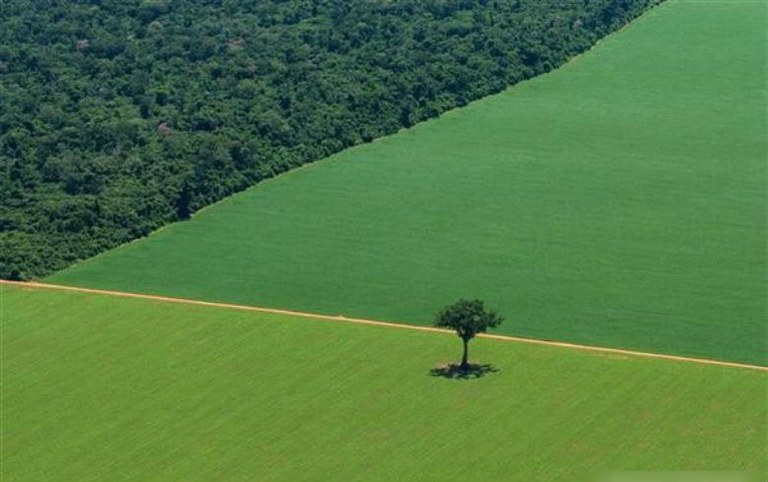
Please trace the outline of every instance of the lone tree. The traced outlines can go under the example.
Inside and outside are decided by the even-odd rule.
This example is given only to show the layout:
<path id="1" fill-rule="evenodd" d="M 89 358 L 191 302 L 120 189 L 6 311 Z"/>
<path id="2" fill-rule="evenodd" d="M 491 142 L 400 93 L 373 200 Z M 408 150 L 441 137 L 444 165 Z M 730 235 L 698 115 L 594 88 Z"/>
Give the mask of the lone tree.
<path id="1" fill-rule="evenodd" d="M 504 319 L 493 311 L 486 311 L 482 301 L 478 300 L 469 300 L 461 299 L 455 303 L 444 308 L 438 313 L 434 325 L 443 328 L 450 328 L 454 330 L 464 344 L 464 353 L 461 357 L 461 369 L 466 371 L 469 367 L 467 360 L 469 354 L 469 341 L 479 333 L 484 333 L 489 328 L 499 326 Z"/>
<path id="2" fill-rule="evenodd" d="M 488 328 L 499 326 L 503 320 L 497 313 L 485 310 L 483 302 L 479 300 L 471 300 L 461 299 L 454 303 L 444 308 L 438 313 L 435 322 L 435 326 L 440 327 L 454 329 L 463 343 L 463 354 L 460 369 L 465 370 L 469 369 L 468 358 L 468 342 L 479 333 L 486 332 Z"/>

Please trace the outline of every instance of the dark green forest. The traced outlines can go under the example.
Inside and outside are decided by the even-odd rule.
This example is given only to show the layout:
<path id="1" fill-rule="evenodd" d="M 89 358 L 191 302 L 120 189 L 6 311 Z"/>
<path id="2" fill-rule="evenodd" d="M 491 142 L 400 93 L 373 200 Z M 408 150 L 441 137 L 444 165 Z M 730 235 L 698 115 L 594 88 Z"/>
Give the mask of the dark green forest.
<path id="1" fill-rule="evenodd" d="M 284 171 L 406 127 L 556 67 L 637 16 L 660 0 L 1 0 L 0 5 L 0 278 L 32 279 L 151 232 L 166 223 L 187 218 L 197 209 Z"/>

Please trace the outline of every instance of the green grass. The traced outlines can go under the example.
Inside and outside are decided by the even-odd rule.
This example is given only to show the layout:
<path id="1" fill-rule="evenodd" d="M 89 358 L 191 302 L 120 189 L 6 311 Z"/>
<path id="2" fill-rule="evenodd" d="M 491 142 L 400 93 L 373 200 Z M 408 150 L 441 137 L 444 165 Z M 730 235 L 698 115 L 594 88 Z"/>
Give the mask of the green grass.
<path id="1" fill-rule="evenodd" d="M 51 276 L 51 282 L 171 295 L 415 323 L 429 322 L 437 309 L 459 297 L 480 297 L 509 318 L 501 331 L 519 335 L 766 364 L 766 310 L 766 9 L 764 1 L 712 2 L 692 0 L 671 0 L 561 69 L 404 132 L 346 152 L 262 184 L 157 234 Z"/>
<path id="2" fill-rule="evenodd" d="M 476 380 L 450 380 L 429 375 L 430 368 L 459 356 L 460 342 L 448 335 L 78 293 L 52 292 L 0 285 L 2 332 L 2 441 L 0 478 L 4 481 L 235 480 L 452 480 L 577 481 L 607 470 L 741 470 L 766 473 L 767 372 L 631 357 L 617 357 L 566 349 L 487 340 L 473 340 L 470 353 L 475 362 L 492 363 L 498 371 Z"/>

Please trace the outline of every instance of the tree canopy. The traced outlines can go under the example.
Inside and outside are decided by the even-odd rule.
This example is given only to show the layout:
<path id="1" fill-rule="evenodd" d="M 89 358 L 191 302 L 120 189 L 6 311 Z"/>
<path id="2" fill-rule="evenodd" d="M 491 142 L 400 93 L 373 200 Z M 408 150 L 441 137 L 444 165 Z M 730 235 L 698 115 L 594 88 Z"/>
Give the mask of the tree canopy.
<path id="1" fill-rule="evenodd" d="M 0 278 L 34 278 L 143 235 L 166 223 L 185 218 L 199 208 L 281 172 L 413 124 L 560 65 L 660 0 L 510 1 L 478 0 L 353 0 L 349 1 L 249 0 L 5 0 L 0 3 Z"/>

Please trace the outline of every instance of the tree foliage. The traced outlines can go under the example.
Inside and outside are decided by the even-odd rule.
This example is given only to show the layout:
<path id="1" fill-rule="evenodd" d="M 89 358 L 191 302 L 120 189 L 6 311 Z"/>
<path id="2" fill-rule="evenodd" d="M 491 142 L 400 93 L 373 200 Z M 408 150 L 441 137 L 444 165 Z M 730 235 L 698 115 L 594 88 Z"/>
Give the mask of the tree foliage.
<path id="1" fill-rule="evenodd" d="M 187 217 L 197 209 L 286 170 L 395 131 L 558 66 L 660 0 L 509 1 L 487 0 L 264 0 L 260 1 L 146 0 L 3 0 L 0 4 L 0 277 L 33 278 L 146 234 L 166 223 Z"/>

